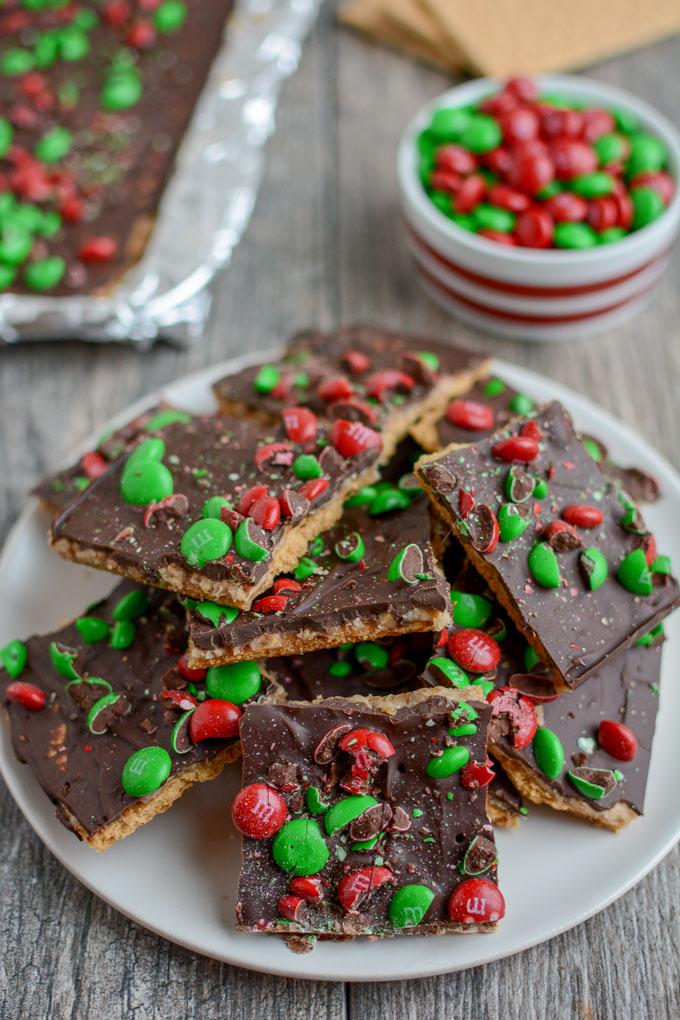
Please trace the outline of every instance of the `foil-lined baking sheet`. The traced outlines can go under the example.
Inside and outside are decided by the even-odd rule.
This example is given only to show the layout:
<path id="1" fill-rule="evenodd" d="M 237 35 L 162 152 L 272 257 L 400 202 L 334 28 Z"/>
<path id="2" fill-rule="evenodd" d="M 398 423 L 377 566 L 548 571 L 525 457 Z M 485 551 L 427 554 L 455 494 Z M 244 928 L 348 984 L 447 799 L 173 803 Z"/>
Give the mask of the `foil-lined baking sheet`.
<path id="1" fill-rule="evenodd" d="M 217 56 L 178 155 L 176 169 L 164 193 L 153 232 L 142 257 L 106 297 L 78 296 L 57 297 L 9 294 L 0 295 L 0 342 L 13 343 L 24 340 L 67 339 L 130 342 L 147 345 L 162 337 L 183 345 L 199 340 L 211 306 L 210 284 L 216 273 L 229 262 L 249 220 L 263 172 L 265 143 L 274 129 L 276 104 L 282 83 L 298 67 L 302 43 L 317 14 L 322 0 L 239 0 L 225 30 L 225 42 Z"/>

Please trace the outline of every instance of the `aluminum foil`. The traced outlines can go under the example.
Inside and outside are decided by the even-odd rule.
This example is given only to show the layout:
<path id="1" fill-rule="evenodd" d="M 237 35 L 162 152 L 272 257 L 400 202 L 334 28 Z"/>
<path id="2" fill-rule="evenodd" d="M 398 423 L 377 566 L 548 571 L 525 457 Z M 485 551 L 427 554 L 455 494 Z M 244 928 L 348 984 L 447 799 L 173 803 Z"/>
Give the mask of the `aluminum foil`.
<path id="1" fill-rule="evenodd" d="M 322 0 L 239 0 L 226 29 L 225 42 L 216 59 L 179 152 L 176 169 L 164 193 L 153 233 L 141 260 L 132 267 L 108 297 L 57 297 L 7 294 L 0 297 L 0 340 L 8 343 L 37 339 L 80 339 L 150 344 L 160 337 L 185 345 L 200 339 L 211 305 L 210 283 L 217 272 L 229 262 L 249 220 L 264 169 L 264 147 L 275 126 L 275 109 L 282 83 L 298 66 L 302 43 L 317 14 Z"/>

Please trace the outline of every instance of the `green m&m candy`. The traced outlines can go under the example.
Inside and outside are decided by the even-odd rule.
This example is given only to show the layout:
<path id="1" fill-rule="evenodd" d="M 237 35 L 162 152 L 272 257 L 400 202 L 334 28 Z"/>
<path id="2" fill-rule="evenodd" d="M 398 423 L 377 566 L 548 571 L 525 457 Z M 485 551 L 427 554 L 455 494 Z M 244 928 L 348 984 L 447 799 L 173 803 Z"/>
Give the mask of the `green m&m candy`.
<path id="1" fill-rule="evenodd" d="M 17 265 L 24 261 L 32 250 L 33 240 L 30 232 L 23 227 L 9 222 L 2 229 L 0 236 L 0 261 L 13 266 Z"/>
<path id="2" fill-rule="evenodd" d="M 378 490 L 373 486 L 365 486 L 356 493 L 347 499 L 343 505 L 347 508 L 351 508 L 359 506 L 369 506 L 375 498 Z"/>
<path id="3" fill-rule="evenodd" d="M 445 678 L 453 687 L 462 688 L 467 686 L 470 682 L 468 675 L 464 670 L 450 659 L 440 656 L 436 656 L 429 659 L 425 668 L 431 668 L 442 674 Z"/>
<path id="4" fill-rule="evenodd" d="M 620 161 L 624 158 L 628 149 L 626 141 L 620 134 L 614 133 L 603 134 L 593 142 L 593 147 L 598 157 L 598 160 L 601 166 Z"/>
<path id="5" fill-rule="evenodd" d="M 147 460 L 130 458 L 123 470 L 120 483 L 120 491 L 126 503 L 139 506 L 146 506 L 152 503 L 158 502 L 174 494 L 174 479 L 168 468 L 161 462 L 153 459 Z"/>
<path id="6" fill-rule="evenodd" d="M 388 665 L 389 659 L 389 654 L 387 649 L 373 642 L 359 642 L 354 649 L 354 653 L 357 660 L 360 664 L 375 670 L 382 669 Z"/>
<path id="7" fill-rule="evenodd" d="M 582 551 L 579 557 L 579 569 L 586 585 L 591 591 L 595 591 L 599 589 L 608 577 L 609 570 L 606 558 L 598 548 L 592 547 Z"/>
<path id="8" fill-rule="evenodd" d="M 486 396 L 493 397 L 501 395 L 505 391 L 506 385 L 502 380 L 497 377 L 492 377 L 484 384 L 484 393 Z"/>
<path id="9" fill-rule="evenodd" d="M 77 24 L 73 23 L 59 29 L 59 54 L 62 59 L 68 62 L 75 62 L 84 58 L 90 52 L 90 42 L 85 32 Z"/>
<path id="10" fill-rule="evenodd" d="M 305 804 L 310 814 L 317 815 L 323 814 L 328 807 L 328 802 L 323 799 L 321 791 L 317 786 L 309 785 L 305 792 Z"/>
<path id="11" fill-rule="evenodd" d="M 642 548 L 636 548 L 623 559 L 618 569 L 617 578 L 622 586 L 634 594 L 644 596 L 650 596 L 653 590 L 653 584 L 651 572 L 647 564 L 645 554 Z"/>
<path id="12" fill-rule="evenodd" d="M 627 236 L 627 231 L 621 227 L 612 227 L 598 233 L 598 244 L 608 244 L 617 242 Z"/>
<path id="13" fill-rule="evenodd" d="M 60 256 L 52 256 L 30 262 L 24 270 L 24 281 L 31 290 L 38 291 L 49 290 L 60 282 L 66 270 L 66 263 Z"/>
<path id="14" fill-rule="evenodd" d="M 327 833 L 332 836 L 336 832 L 348 825 L 369 808 L 379 803 L 375 798 L 369 795 L 351 795 L 341 799 L 328 809 L 324 816 L 324 825 Z"/>
<path id="15" fill-rule="evenodd" d="M 249 518 L 245 518 L 238 526 L 234 540 L 236 552 L 245 559 L 254 562 L 260 562 L 267 558 L 269 552 L 265 545 L 261 544 L 264 538 L 264 532 Z"/>
<path id="16" fill-rule="evenodd" d="M 547 589 L 558 588 L 561 582 L 559 565 L 556 554 L 547 542 L 538 542 L 532 548 L 528 557 L 528 564 L 531 575 L 538 584 Z"/>
<path id="17" fill-rule="evenodd" d="M 127 593 L 118 600 L 113 610 L 113 619 L 117 621 L 132 620 L 137 618 L 149 609 L 149 597 L 146 591 L 140 587 Z"/>
<path id="18" fill-rule="evenodd" d="M 514 414 L 521 415 L 528 415 L 534 408 L 534 403 L 527 395 L 520 393 L 516 393 L 508 402 L 508 407 Z"/>
<path id="19" fill-rule="evenodd" d="M 588 224 L 577 222 L 575 223 L 556 223 L 554 233 L 554 243 L 556 247 L 567 249 L 585 249 L 593 247 L 598 243 L 598 235 Z"/>
<path id="20" fill-rule="evenodd" d="M 17 48 L 13 48 L 5 51 L 0 60 L 0 72 L 10 76 L 22 75 L 31 70 L 34 65 L 34 58 L 30 51 Z"/>
<path id="21" fill-rule="evenodd" d="M 539 726 L 536 731 L 532 743 L 532 751 L 538 768 L 550 779 L 556 779 L 563 769 L 565 756 L 563 746 L 557 734 L 548 728 Z"/>
<path id="22" fill-rule="evenodd" d="M 86 644 L 96 643 L 109 637 L 110 631 L 109 624 L 104 620 L 100 618 L 92 616 L 84 616 L 76 620 L 76 625 L 81 637 Z"/>
<path id="23" fill-rule="evenodd" d="M 259 370 L 256 375 L 253 382 L 253 386 L 256 392 L 264 395 L 268 394 L 274 390 L 280 381 L 281 375 L 280 369 L 274 365 L 263 365 Z"/>
<path id="24" fill-rule="evenodd" d="M 513 541 L 520 537 L 529 526 L 530 522 L 528 518 L 523 516 L 519 504 L 507 503 L 501 506 L 498 513 L 498 518 L 500 541 L 506 543 Z"/>
<path id="25" fill-rule="evenodd" d="M 315 874 L 322 870 L 328 860 L 330 853 L 318 823 L 312 819 L 298 818 L 285 823 L 274 838 L 272 846 L 272 855 L 278 867 L 283 871 L 293 876 L 301 876 Z"/>
<path id="26" fill-rule="evenodd" d="M 231 624 L 239 615 L 239 610 L 234 607 L 221 605 L 211 601 L 204 601 L 196 604 L 195 611 L 204 619 L 211 623 L 214 627 L 218 627 L 224 624 Z"/>
<path id="27" fill-rule="evenodd" d="M 656 137 L 648 134 L 640 133 L 631 138 L 630 154 L 626 163 L 626 172 L 629 177 L 639 173 L 662 170 L 667 160 L 667 151 L 665 145 Z"/>
<path id="28" fill-rule="evenodd" d="M 320 478 L 323 474 L 323 470 L 318 459 L 314 455 L 308 454 L 301 454 L 292 462 L 292 471 L 298 479 L 305 480 L 316 478 Z"/>
<path id="29" fill-rule="evenodd" d="M 129 66 L 121 68 L 108 76 L 101 91 L 101 105 L 106 110 L 112 112 L 131 108 L 138 103 L 142 95 L 142 82 L 138 72 L 134 67 Z"/>
<path id="30" fill-rule="evenodd" d="M 438 372 L 440 367 L 440 359 L 433 351 L 422 350 L 417 352 L 418 359 L 428 368 L 433 372 Z"/>
<path id="31" fill-rule="evenodd" d="M 330 675 L 340 678 L 343 678 L 351 674 L 352 670 L 352 666 L 349 662 L 340 660 L 334 663 L 329 667 L 328 671 Z"/>
<path id="32" fill-rule="evenodd" d="M 392 561 L 388 569 L 387 577 L 390 582 L 404 581 L 409 584 L 416 584 L 423 573 L 424 564 L 422 551 L 419 546 L 414 543 L 410 543 L 399 551 Z"/>
<path id="33" fill-rule="evenodd" d="M 475 225 L 478 230 L 492 230 L 504 233 L 510 233 L 514 229 L 516 221 L 516 215 L 502 208 L 486 203 L 480 203 L 475 209 L 473 215 Z"/>
<path id="34" fill-rule="evenodd" d="M 334 548 L 335 555 L 341 560 L 349 562 L 357 562 L 361 560 L 365 553 L 365 543 L 360 533 L 355 531 L 335 543 Z"/>
<path id="35" fill-rule="evenodd" d="M 192 420 L 192 416 L 187 412 L 176 409 L 166 409 L 158 412 L 149 419 L 144 426 L 145 432 L 151 432 L 159 430 L 176 423 L 180 423 L 187 424 Z"/>
<path id="36" fill-rule="evenodd" d="M 4 157 L 10 149 L 13 140 L 14 130 L 9 121 L 5 118 L 0 118 L 0 158 Z"/>
<path id="37" fill-rule="evenodd" d="M 87 714 L 86 721 L 87 726 L 91 733 L 95 735 L 101 735 L 106 732 L 108 727 L 100 718 L 101 714 L 107 709 L 116 703 L 120 697 L 118 694 L 111 692 L 98 699 L 90 708 Z"/>
<path id="38" fill-rule="evenodd" d="M 535 666 L 540 664 L 540 659 L 536 651 L 532 646 L 527 644 L 524 652 L 523 659 L 524 665 L 527 672 L 531 672 Z"/>
<path id="39" fill-rule="evenodd" d="M 453 621 L 458 627 L 480 629 L 490 620 L 493 609 L 491 601 L 483 596 L 475 594 L 452 590 L 451 595 L 452 613 Z"/>
<path id="40" fill-rule="evenodd" d="M 490 115 L 482 113 L 474 113 L 470 118 L 461 135 L 461 144 L 475 154 L 484 153 L 496 148 L 500 145 L 502 138 L 502 132 L 498 121 Z"/>
<path id="41" fill-rule="evenodd" d="M 369 512 L 372 516 L 376 516 L 396 510 L 402 510 L 408 508 L 410 504 L 410 500 L 407 494 L 403 491 L 391 486 L 377 491 L 375 496 L 370 505 Z"/>
<path id="42" fill-rule="evenodd" d="M 235 704 L 240 704 L 253 697 L 259 692 L 261 685 L 261 673 L 257 662 L 238 662 L 209 668 L 206 675 L 206 688 L 210 697 L 231 702 Z"/>
<path id="43" fill-rule="evenodd" d="M 202 506 L 201 515 L 204 518 L 212 518 L 221 520 L 221 511 L 223 507 L 231 510 L 232 504 L 226 498 L 219 496 L 215 496 L 206 500 Z"/>
<path id="44" fill-rule="evenodd" d="M 609 173 L 602 171 L 594 171 L 594 172 L 575 177 L 570 184 L 570 190 L 580 195 L 585 198 L 592 198 L 604 196 L 611 194 L 614 188 L 614 179 Z"/>
<path id="45" fill-rule="evenodd" d="M 62 678 L 70 680 L 79 680 L 80 678 L 73 665 L 77 655 L 77 651 L 61 644 L 57 642 L 52 642 L 49 649 L 50 657 L 52 664 L 57 672 Z"/>
<path id="46" fill-rule="evenodd" d="M 132 451 L 129 456 L 126 463 L 128 465 L 149 461 L 160 461 L 164 458 L 166 448 L 164 440 L 159 437 L 151 437 L 138 444 Z"/>
<path id="47" fill-rule="evenodd" d="M 0 663 L 10 676 L 16 679 L 21 675 L 27 664 L 27 648 L 23 641 L 18 639 L 14 639 L 0 649 Z"/>
<path id="48" fill-rule="evenodd" d="M 471 118 L 471 112 L 465 108 L 458 108 L 442 107 L 433 113 L 429 129 L 429 135 L 433 137 L 436 142 L 442 142 L 459 141 Z"/>
<path id="49" fill-rule="evenodd" d="M 180 551 L 191 567 L 201 568 L 208 563 L 222 558 L 230 549 L 232 542 L 232 530 L 225 522 L 212 518 L 206 518 L 195 522 L 187 529 L 181 539 Z"/>
<path id="50" fill-rule="evenodd" d="M 302 556 L 297 566 L 293 571 L 295 578 L 300 581 L 304 580 L 313 575 L 317 572 L 317 565 L 311 557 L 307 556 Z"/>
<path id="51" fill-rule="evenodd" d="M 630 196 L 633 206 L 633 214 L 632 229 L 636 230 L 648 225 L 658 218 L 664 210 L 664 206 L 662 198 L 652 187 L 642 186 L 631 189 Z"/>
<path id="52" fill-rule="evenodd" d="M 117 650 L 123 650 L 131 646 L 135 639 L 136 635 L 136 627 L 132 620 L 124 619 L 115 622 L 111 632 L 110 645 Z"/>
<path id="53" fill-rule="evenodd" d="M 156 746 L 148 746 L 139 749 L 129 757 L 122 770 L 121 781 L 124 790 L 130 797 L 141 797 L 153 793 L 161 787 L 170 774 L 172 763 L 169 753 L 164 748 Z"/>
<path id="54" fill-rule="evenodd" d="M 423 884 L 414 883 L 403 886 L 395 892 L 390 901 L 388 912 L 389 919 L 396 928 L 405 928 L 414 927 L 422 922 L 434 898 L 434 892 Z"/>
<path id="55" fill-rule="evenodd" d="M 69 153 L 73 140 L 71 133 L 65 128 L 59 126 L 54 128 L 42 137 L 37 144 L 35 148 L 35 154 L 40 161 L 50 164 L 57 163 L 61 160 Z"/>
<path id="56" fill-rule="evenodd" d="M 431 758 L 427 766 L 426 771 L 430 777 L 439 779 L 448 777 L 461 770 L 470 761 L 470 753 L 467 747 L 461 746 L 454 746 L 456 747 L 445 748 L 441 754 Z"/>
<path id="57" fill-rule="evenodd" d="M 156 10 L 153 17 L 154 25 L 159 32 L 164 33 L 171 33 L 180 29 L 185 23 L 187 16 L 187 6 L 184 0 L 164 0 Z"/>

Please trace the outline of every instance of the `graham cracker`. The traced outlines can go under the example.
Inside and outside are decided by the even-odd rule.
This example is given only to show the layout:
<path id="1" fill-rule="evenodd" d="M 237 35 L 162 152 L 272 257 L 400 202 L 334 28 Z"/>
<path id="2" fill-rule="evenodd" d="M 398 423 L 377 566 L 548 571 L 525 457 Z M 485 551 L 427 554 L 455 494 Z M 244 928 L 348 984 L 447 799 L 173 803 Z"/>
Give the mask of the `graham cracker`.
<path id="1" fill-rule="evenodd" d="M 594 63 L 622 51 L 646 45 L 680 30 L 680 5 L 677 0 L 655 0 L 653 4 L 641 5 L 633 0 L 570 0 L 569 4 L 546 3 L 542 0 L 478 0 L 473 4 L 455 0 L 419 0 L 440 26 L 445 35 L 459 48 L 471 70 L 481 73 L 502 76 L 562 70 Z"/>
<path id="2" fill-rule="evenodd" d="M 389 0 L 351 0 L 341 8 L 338 17 L 340 22 L 373 40 L 399 50 L 415 59 L 445 71 L 460 70 L 460 65 L 457 47 L 443 34 L 437 21 L 431 17 L 430 12 L 422 8 L 411 17 L 417 5 L 413 0 L 396 0 L 393 6 Z"/>

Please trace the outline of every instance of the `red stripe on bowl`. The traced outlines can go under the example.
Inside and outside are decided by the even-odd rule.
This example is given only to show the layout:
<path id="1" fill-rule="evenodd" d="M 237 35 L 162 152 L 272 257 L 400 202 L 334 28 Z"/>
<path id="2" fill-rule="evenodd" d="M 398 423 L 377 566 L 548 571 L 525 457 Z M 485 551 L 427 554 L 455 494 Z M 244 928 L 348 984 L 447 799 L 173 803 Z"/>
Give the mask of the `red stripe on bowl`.
<path id="1" fill-rule="evenodd" d="M 656 279 L 647 287 L 640 290 L 620 301 L 607 306 L 586 312 L 558 315 L 540 315 L 532 316 L 494 308 L 475 301 L 462 294 L 451 287 L 443 283 L 416 260 L 417 269 L 425 278 L 430 285 L 441 291 L 458 302 L 489 317 L 502 320 L 507 320 L 528 325 L 556 325 L 593 319 L 618 309 L 633 301 L 638 300 L 656 284 Z"/>
<path id="2" fill-rule="evenodd" d="M 664 258 L 671 249 L 667 248 L 650 260 L 625 274 L 596 283 L 570 287 L 536 287 L 507 282 L 481 275 L 455 263 L 442 255 L 420 236 L 408 219 L 406 225 L 413 239 L 422 249 L 452 272 L 464 278 L 493 290 L 526 296 L 563 298 L 597 292 L 627 281 Z"/>

